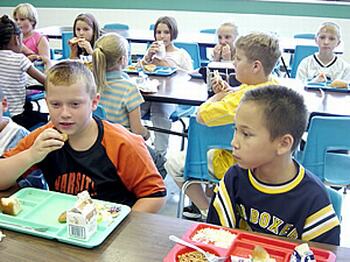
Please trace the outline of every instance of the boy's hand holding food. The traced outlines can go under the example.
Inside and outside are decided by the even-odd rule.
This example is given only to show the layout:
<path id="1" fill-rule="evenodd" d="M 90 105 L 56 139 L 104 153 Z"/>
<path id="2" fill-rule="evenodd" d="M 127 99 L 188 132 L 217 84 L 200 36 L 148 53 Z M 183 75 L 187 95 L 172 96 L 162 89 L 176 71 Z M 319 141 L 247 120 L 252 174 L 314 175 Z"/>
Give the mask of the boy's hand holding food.
<path id="1" fill-rule="evenodd" d="M 228 83 L 222 79 L 218 71 L 216 70 L 215 69 L 213 78 L 211 79 L 211 83 L 212 89 L 215 94 L 220 92 L 224 92 L 228 90 L 230 87 Z"/>
<path id="2" fill-rule="evenodd" d="M 67 139 L 67 135 L 59 133 L 58 131 L 52 128 L 51 128 L 44 130 L 41 134 L 40 133 L 31 147 L 30 147 L 29 151 L 31 159 L 33 164 L 41 161 L 51 152 L 59 149 L 63 147 L 64 143 Z"/>

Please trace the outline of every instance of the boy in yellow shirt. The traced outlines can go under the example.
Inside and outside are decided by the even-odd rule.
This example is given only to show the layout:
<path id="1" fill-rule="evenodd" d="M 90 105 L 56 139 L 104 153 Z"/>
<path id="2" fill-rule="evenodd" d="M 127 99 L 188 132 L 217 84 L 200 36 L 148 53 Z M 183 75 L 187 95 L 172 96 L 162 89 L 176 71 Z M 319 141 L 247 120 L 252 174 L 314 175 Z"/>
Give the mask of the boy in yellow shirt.
<path id="1" fill-rule="evenodd" d="M 212 87 L 215 94 L 199 107 L 197 114 L 197 121 L 208 126 L 218 126 L 233 123 L 235 114 L 239 103 L 245 92 L 249 90 L 265 86 L 277 84 L 276 80 L 271 79 L 270 74 L 281 54 L 278 39 L 270 35 L 263 33 L 252 33 L 245 36 L 239 37 L 235 45 L 236 49 L 236 53 L 234 62 L 237 80 L 242 83 L 238 88 L 234 89 L 231 87 L 219 77 L 214 78 L 212 82 Z M 202 216 L 206 215 L 209 206 L 209 202 L 200 184 L 193 184 L 187 189 L 187 194 L 194 204 L 200 209 Z M 184 182 L 183 176 L 184 158 L 183 154 L 178 156 L 170 157 L 166 164 L 167 173 L 172 175 L 177 185 L 181 188 Z M 213 158 L 214 173 L 216 177 L 221 178 L 226 171 L 233 163 L 233 159 L 230 153 L 226 153 L 222 150 L 215 150 Z M 214 170 L 220 167 L 219 170 Z M 225 159 L 223 163 L 222 159 Z"/>

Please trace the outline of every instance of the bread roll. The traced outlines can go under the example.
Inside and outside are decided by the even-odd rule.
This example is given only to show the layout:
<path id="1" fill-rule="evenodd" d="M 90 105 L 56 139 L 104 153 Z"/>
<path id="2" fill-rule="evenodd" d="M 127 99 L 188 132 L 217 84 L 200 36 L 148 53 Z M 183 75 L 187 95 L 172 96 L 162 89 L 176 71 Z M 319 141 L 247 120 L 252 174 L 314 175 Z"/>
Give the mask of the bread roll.
<path id="1" fill-rule="evenodd" d="M 348 88 L 348 83 L 342 80 L 339 80 L 337 79 L 333 81 L 330 85 L 331 87 L 340 88 Z"/>
<path id="2" fill-rule="evenodd" d="M 5 198 L 0 198 L 0 211 L 4 212 L 3 213 L 16 216 L 22 209 L 19 201 L 17 198 L 12 196 L 13 197 Z"/>

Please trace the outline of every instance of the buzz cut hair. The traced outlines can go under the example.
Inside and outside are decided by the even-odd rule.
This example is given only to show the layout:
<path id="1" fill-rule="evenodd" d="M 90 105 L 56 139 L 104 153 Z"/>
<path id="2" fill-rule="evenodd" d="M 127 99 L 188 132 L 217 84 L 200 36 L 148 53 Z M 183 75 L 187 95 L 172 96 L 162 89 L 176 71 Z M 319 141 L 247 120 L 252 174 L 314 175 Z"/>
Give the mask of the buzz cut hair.
<path id="1" fill-rule="evenodd" d="M 257 60 L 261 62 L 266 76 L 268 76 L 272 71 L 281 55 L 281 53 L 278 39 L 273 35 L 260 32 L 255 32 L 238 38 L 235 45 L 236 49 L 242 50 L 249 61 L 252 62 Z"/>
<path id="2" fill-rule="evenodd" d="M 265 126 L 268 130 L 272 141 L 277 138 L 290 133 L 294 140 L 291 150 L 293 152 L 299 144 L 307 124 L 307 117 L 308 113 L 302 95 L 291 89 L 283 86 L 279 86 L 269 86 L 253 89 L 246 92 L 240 103 L 253 102 L 258 104 L 262 110 Z"/>
<path id="3" fill-rule="evenodd" d="M 77 60 L 63 60 L 62 62 L 58 63 L 49 69 L 47 73 L 45 84 L 45 90 L 47 93 L 49 89 L 49 85 L 55 85 L 68 86 L 74 84 L 80 80 L 85 84 L 86 91 L 92 99 L 97 94 L 97 90 L 93 75 L 91 71 L 81 62 Z M 64 92 L 64 90 L 61 91 Z"/>

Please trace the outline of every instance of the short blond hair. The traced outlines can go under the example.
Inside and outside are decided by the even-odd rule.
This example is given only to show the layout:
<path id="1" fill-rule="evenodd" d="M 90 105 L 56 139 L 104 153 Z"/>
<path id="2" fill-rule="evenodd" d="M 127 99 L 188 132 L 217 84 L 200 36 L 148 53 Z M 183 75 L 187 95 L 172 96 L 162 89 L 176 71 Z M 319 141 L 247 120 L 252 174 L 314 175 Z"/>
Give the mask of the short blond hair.
<path id="1" fill-rule="evenodd" d="M 331 33 L 337 36 L 338 40 L 342 39 L 341 38 L 341 30 L 338 24 L 334 23 L 335 22 L 331 22 L 327 21 L 329 22 L 325 22 L 320 25 L 317 31 L 317 36 L 322 32 L 326 32 Z"/>
<path id="2" fill-rule="evenodd" d="M 238 38 L 235 45 L 237 50 L 238 49 L 243 51 L 248 60 L 252 62 L 256 60 L 261 61 L 265 74 L 265 75 L 269 75 L 272 71 L 281 55 L 280 47 L 279 46 L 279 42 L 277 38 L 269 34 L 259 32 L 255 32 Z"/>
<path id="3" fill-rule="evenodd" d="M 238 36 L 238 27 L 232 22 L 227 22 L 222 24 L 221 24 L 217 30 L 216 32 L 218 35 L 219 30 L 225 27 L 227 27 L 231 29 L 232 30 L 232 34 L 236 37 Z"/>
<path id="4" fill-rule="evenodd" d="M 96 89 L 96 85 L 92 73 L 83 63 L 78 60 L 64 60 L 58 63 L 49 69 L 47 73 L 45 84 L 45 91 L 48 92 L 48 88 L 49 84 L 54 85 L 69 86 L 74 84 L 80 80 L 85 83 L 86 92 L 90 95 L 91 98 L 95 97 L 97 92 Z M 61 91 L 64 92 L 64 90 Z"/>
<path id="5" fill-rule="evenodd" d="M 92 56 L 93 62 L 93 72 L 98 89 L 99 92 L 102 92 L 107 85 L 106 78 L 106 72 L 107 70 L 120 62 L 123 56 L 128 57 L 128 52 L 129 46 L 127 40 L 123 37 L 116 33 L 107 33 L 98 39 L 95 46 Z"/>
<path id="6" fill-rule="evenodd" d="M 14 20 L 17 15 L 21 17 L 27 18 L 32 24 L 33 25 L 33 29 L 35 28 L 39 21 L 38 18 L 38 14 L 36 8 L 32 5 L 28 3 L 23 3 L 16 6 L 13 12 L 13 19 L 14 17 Z"/>

